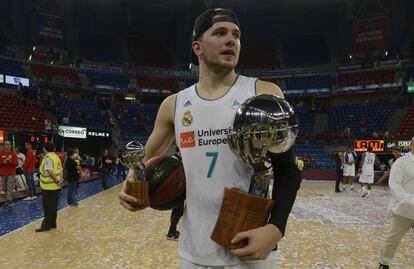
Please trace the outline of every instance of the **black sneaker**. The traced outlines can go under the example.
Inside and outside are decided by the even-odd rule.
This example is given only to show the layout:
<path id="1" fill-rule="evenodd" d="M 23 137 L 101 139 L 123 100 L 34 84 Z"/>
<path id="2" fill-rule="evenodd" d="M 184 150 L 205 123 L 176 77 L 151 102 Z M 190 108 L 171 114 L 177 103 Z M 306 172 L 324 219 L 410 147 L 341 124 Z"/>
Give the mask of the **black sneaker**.
<path id="1" fill-rule="evenodd" d="M 166 237 L 167 241 L 168 240 L 178 241 L 179 239 L 179 235 L 180 235 L 179 231 L 175 231 L 177 232 L 168 233 Z"/>
<path id="2" fill-rule="evenodd" d="M 389 265 L 384 265 L 380 263 L 379 268 L 380 269 L 389 269 Z"/>

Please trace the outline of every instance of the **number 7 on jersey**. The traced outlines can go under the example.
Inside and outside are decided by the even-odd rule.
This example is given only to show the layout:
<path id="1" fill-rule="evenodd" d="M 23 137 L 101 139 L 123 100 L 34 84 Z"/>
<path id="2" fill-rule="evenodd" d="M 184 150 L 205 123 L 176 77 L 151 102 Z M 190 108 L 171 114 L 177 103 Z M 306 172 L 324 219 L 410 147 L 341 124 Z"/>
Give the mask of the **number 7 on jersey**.
<path id="1" fill-rule="evenodd" d="M 218 155 L 218 152 L 206 152 L 205 156 L 208 157 L 212 157 L 211 163 L 208 171 L 207 177 L 210 178 L 211 178 L 212 175 L 215 167 Z"/>

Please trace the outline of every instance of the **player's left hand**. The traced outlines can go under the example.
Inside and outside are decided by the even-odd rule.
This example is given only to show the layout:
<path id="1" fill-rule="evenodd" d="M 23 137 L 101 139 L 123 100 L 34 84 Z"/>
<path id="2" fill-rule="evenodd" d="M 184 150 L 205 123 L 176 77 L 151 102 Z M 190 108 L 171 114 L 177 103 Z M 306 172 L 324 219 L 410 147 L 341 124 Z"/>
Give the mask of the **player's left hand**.
<path id="1" fill-rule="evenodd" d="M 280 231 L 275 225 L 271 224 L 267 224 L 267 225 L 254 229 L 239 233 L 232 239 L 231 243 L 235 244 L 240 241 L 247 239 L 248 245 L 242 248 L 231 250 L 232 254 L 238 257 L 242 260 L 261 260 L 266 259 L 271 252 L 282 237 L 282 233 Z"/>

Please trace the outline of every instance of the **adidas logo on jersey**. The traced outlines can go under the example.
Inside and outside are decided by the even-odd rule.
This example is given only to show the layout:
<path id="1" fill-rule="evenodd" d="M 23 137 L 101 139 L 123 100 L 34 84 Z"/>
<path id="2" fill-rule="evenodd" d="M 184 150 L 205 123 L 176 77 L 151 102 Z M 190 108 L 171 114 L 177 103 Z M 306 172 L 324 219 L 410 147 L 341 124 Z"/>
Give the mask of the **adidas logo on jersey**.
<path id="1" fill-rule="evenodd" d="M 193 104 L 189 101 L 191 100 L 187 100 L 184 105 L 184 107 L 190 106 Z"/>

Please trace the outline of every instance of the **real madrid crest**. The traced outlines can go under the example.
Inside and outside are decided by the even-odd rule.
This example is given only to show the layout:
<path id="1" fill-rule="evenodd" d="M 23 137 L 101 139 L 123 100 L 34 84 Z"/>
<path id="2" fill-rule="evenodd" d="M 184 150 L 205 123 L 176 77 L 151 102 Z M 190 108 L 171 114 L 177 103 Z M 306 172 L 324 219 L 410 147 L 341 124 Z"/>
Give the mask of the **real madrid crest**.
<path id="1" fill-rule="evenodd" d="M 183 116 L 182 121 L 183 126 L 187 127 L 191 125 L 193 120 L 193 118 L 191 114 L 191 111 L 185 111 Z"/>

